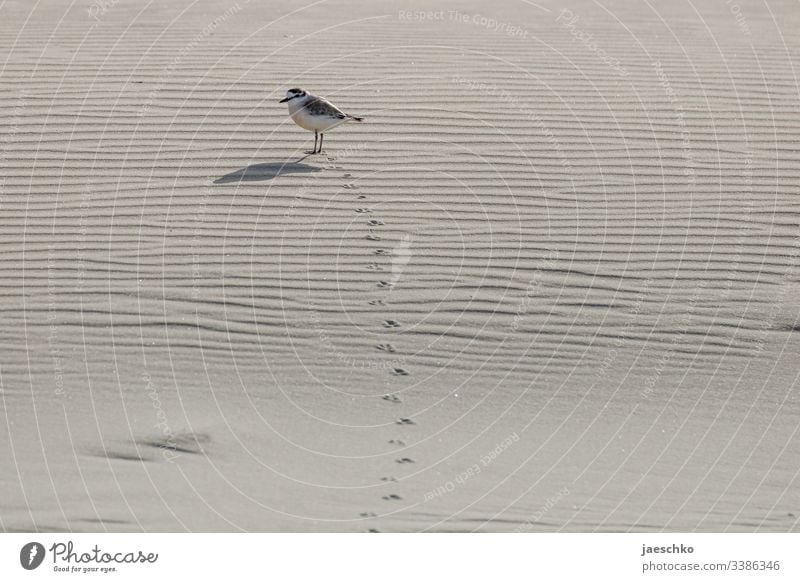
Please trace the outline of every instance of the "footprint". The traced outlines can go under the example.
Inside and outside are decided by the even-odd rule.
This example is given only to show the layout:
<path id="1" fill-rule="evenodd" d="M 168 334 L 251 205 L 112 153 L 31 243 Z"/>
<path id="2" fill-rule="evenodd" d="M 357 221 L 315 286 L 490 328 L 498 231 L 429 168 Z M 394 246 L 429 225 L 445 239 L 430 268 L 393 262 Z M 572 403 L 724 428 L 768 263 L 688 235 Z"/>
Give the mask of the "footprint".
<path id="1" fill-rule="evenodd" d="M 390 444 L 394 444 L 398 446 L 405 446 L 406 442 L 399 439 L 391 439 L 387 442 Z"/>
<path id="2" fill-rule="evenodd" d="M 359 189 L 357 188 L 359 187 L 354 184 L 350 183 L 343 185 L 343 188 L 350 190 L 354 190 Z"/>
<path id="3" fill-rule="evenodd" d="M 368 240 L 373 241 L 380 241 L 381 239 L 381 237 L 377 235 L 371 233 L 367 235 L 364 237 Z"/>
<path id="4" fill-rule="evenodd" d="M 406 457 L 395 460 L 397 461 L 395 462 L 399 464 L 403 464 L 416 463 L 413 459 Z"/>
<path id="5" fill-rule="evenodd" d="M 356 207 L 355 212 L 361 214 L 367 213 L 371 213 L 372 211 L 371 209 L 367 208 L 357 208 Z"/>
<path id="6" fill-rule="evenodd" d="M 382 271 L 385 269 L 376 263 L 372 263 L 366 267 L 368 270 L 377 271 Z"/>
<path id="7" fill-rule="evenodd" d="M 393 403 L 400 403 L 401 399 L 395 394 L 390 394 L 382 396 L 382 399 Z"/>
<path id="8" fill-rule="evenodd" d="M 348 173 L 344 173 L 346 174 L 343 174 L 342 178 L 351 178 L 352 176 L 352 174 Z"/>
<path id="9" fill-rule="evenodd" d="M 392 372 L 393 375 L 400 376 L 408 376 L 409 372 L 404 369 L 400 368 L 394 368 Z"/>
<path id="10" fill-rule="evenodd" d="M 377 249 L 379 250 L 375 250 L 373 254 L 381 256 L 386 256 L 390 254 L 389 252 L 383 249 Z"/>
<path id="11" fill-rule="evenodd" d="M 377 300 L 373 300 L 369 301 L 369 305 L 373 305 L 382 306 L 386 304 L 380 299 L 375 299 Z"/>
<path id="12" fill-rule="evenodd" d="M 386 281 L 381 281 L 376 284 L 380 288 L 389 288 L 393 287 L 393 283 Z"/>
<path id="13" fill-rule="evenodd" d="M 386 328 L 396 328 L 400 327 L 401 324 L 395 320 L 388 320 L 384 321 L 383 326 Z"/>
<path id="14" fill-rule="evenodd" d="M 393 477 L 381 477 L 381 479 L 380 480 L 384 482 L 397 482 L 397 479 Z"/>
<path id="15" fill-rule="evenodd" d="M 399 418 L 396 422 L 396 424 L 401 425 L 413 425 L 417 424 L 411 419 L 407 418 Z"/>
<path id="16" fill-rule="evenodd" d="M 377 517 L 377 514 L 373 512 L 361 512 L 359 515 L 360 517 L 365 518 L 373 518 Z"/>
<path id="17" fill-rule="evenodd" d="M 372 219 L 368 221 L 368 225 L 371 226 L 382 226 L 386 224 L 382 221 L 378 219 Z"/>
<path id="18" fill-rule="evenodd" d="M 371 528 L 367 530 L 367 533 L 382 533 L 377 529 Z"/>
<path id="19" fill-rule="evenodd" d="M 376 346 L 376 349 L 387 352 L 388 353 L 393 353 L 396 351 L 393 345 L 388 343 L 386 344 L 380 344 Z"/>
<path id="20" fill-rule="evenodd" d="M 365 195 L 360 195 L 356 198 L 359 199 L 365 199 L 368 197 Z"/>
<path id="21" fill-rule="evenodd" d="M 396 494 L 391 494 L 383 496 L 383 499 L 388 501 L 391 500 L 400 500 L 403 498 L 402 497 Z"/>
<path id="22" fill-rule="evenodd" d="M 172 435 L 168 438 L 141 439 L 136 441 L 139 446 L 145 446 L 164 451 L 171 451 L 175 453 L 182 453 L 199 455 L 206 454 L 205 445 L 210 445 L 211 439 L 209 435 L 202 433 L 185 432 Z"/>

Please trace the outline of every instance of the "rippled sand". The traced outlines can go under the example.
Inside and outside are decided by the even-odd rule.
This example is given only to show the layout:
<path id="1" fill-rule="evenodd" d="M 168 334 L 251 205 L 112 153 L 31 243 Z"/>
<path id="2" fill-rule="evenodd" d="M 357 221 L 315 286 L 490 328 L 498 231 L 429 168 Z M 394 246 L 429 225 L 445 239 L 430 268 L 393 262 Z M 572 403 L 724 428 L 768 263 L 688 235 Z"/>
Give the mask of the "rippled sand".
<path id="1" fill-rule="evenodd" d="M 0 432 L 0 529 L 54 531 L 599 531 L 797 531 L 800 512 L 798 371 L 800 119 L 796 4 L 728 5 L 575 2 L 566 13 L 554 2 L 464 2 L 457 13 L 422 2 L 226 3 L 204 1 L 70 3 L 52 0 L 35 5 L 5 2 L 0 8 L 0 132 L 1 393 L 5 424 Z M 303 86 L 367 121 L 328 133 L 323 155 L 306 156 L 314 137 L 292 124 L 278 99 L 292 86 Z"/>

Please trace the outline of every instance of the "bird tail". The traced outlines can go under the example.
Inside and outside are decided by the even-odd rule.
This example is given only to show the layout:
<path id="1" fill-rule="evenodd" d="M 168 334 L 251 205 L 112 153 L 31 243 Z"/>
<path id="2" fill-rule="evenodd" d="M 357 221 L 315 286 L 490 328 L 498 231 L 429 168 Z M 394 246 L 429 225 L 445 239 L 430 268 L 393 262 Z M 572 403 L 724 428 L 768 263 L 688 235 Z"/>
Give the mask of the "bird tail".
<path id="1" fill-rule="evenodd" d="M 359 122 L 363 122 L 364 118 L 362 117 L 358 117 L 350 115 L 348 115 L 349 118 L 354 121 Z"/>

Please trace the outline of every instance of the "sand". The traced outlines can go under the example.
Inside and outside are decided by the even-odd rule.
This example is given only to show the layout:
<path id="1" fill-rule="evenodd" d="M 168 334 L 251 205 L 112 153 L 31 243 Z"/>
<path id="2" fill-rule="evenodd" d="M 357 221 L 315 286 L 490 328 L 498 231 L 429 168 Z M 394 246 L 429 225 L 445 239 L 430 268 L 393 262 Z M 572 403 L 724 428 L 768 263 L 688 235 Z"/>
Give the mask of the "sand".
<path id="1" fill-rule="evenodd" d="M 188 1 L 49 2 L 1 4 L 0 171 L 1 346 L 0 529 L 7 531 L 791 531 L 800 530 L 798 361 L 800 124 L 797 29 L 800 17 L 794 3 L 574 2 L 565 10 L 555 2 L 374 3 L 339 0 L 313 3 Z M 294 85 L 309 89 L 366 120 L 326 134 L 324 154 L 308 156 L 314 136 L 295 126 L 278 100 Z"/>

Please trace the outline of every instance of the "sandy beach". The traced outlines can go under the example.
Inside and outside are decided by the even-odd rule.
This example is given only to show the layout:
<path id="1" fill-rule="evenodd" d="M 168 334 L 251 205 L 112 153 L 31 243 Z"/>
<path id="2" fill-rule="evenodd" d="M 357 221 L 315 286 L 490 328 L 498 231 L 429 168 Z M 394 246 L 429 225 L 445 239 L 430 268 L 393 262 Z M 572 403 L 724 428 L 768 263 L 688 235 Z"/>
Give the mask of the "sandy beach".
<path id="1" fill-rule="evenodd" d="M 399 532 L 800 531 L 800 320 L 800 151 L 799 10 L 792 2 L 551 2 L 323 2 L 51 0 L 0 4 L 0 281 L 0 404 L 0 531 L 292 531 Z M 366 119 L 326 133 L 323 154 L 308 155 L 315 136 L 294 125 L 280 101 L 289 87 L 303 87 Z"/>

